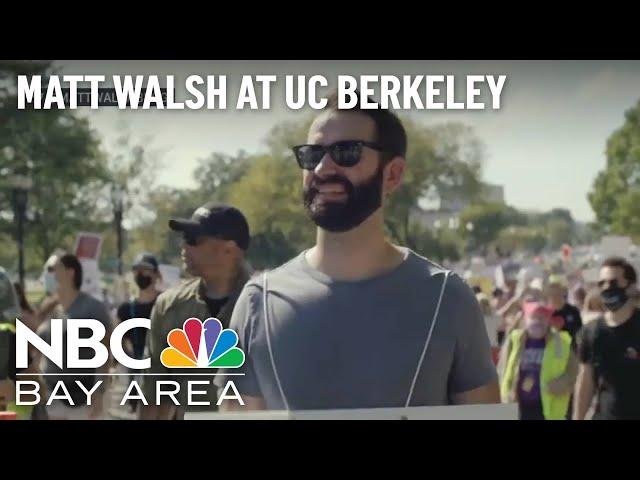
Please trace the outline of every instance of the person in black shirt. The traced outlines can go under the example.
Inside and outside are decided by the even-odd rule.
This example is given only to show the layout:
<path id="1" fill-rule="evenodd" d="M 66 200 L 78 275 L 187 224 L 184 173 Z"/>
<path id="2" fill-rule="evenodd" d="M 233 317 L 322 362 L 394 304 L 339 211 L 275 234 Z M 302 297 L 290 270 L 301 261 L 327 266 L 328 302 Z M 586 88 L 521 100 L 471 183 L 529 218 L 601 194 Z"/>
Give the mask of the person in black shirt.
<path id="1" fill-rule="evenodd" d="M 161 276 L 156 258 L 151 253 L 141 253 L 136 258 L 133 265 L 134 280 L 139 289 L 139 294 L 134 300 L 121 304 L 117 311 L 117 315 L 120 322 L 133 318 L 150 318 L 152 308 L 157 297 L 160 293 L 157 287 L 157 283 L 161 280 Z M 136 328 L 128 331 L 125 337 L 135 359 L 142 359 L 144 351 L 145 339 L 147 330 L 143 328 Z"/>
<path id="2" fill-rule="evenodd" d="M 555 310 L 553 314 L 554 318 L 561 320 L 561 325 L 557 325 L 559 329 L 569 332 L 575 345 L 575 339 L 578 332 L 582 327 L 582 321 L 579 309 L 567 302 L 567 295 L 568 293 L 565 279 L 558 275 L 551 275 L 549 279 L 546 291 L 547 299 L 549 303 Z"/>
<path id="3" fill-rule="evenodd" d="M 131 301 L 121 304 L 117 310 L 117 316 L 120 322 L 133 318 L 150 318 L 152 309 L 157 297 L 160 293 L 156 287 L 161 278 L 156 258 L 151 253 L 140 253 L 136 258 L 133 265 L 134 280 L 139 289 L 139 293 L 137 297 Z M 125 344 L 129 354 L 136 359 L 143 359 L 147 330 L 144 328 L 133 328 L 126 333 L 124 337 Z M 131 408 L 135 411 L 135 403 L 131 403 Z"/>
<path id="4" fill-rule="evenodd" d="M 584 419 L 595 397 L 595 402 L 593 419 L 640 419 L 640 312 L 633 297 L 636 292 L 637 275 L 634 268 L 625 259 L 618 257 L 606 259 L 601 268 L 598 285 L 605 310 L 604 316 L 585 325 L 578 335 L 578 351 L 580 366 L 575 390 L 574 419 Z"/>

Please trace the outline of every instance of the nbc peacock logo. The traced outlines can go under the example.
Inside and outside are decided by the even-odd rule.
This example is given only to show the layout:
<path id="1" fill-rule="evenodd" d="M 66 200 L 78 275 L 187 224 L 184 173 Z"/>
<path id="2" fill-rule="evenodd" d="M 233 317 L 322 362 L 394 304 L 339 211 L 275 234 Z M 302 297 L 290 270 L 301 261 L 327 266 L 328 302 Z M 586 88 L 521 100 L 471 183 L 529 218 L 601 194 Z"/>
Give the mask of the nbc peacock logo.
<path id="1" fill-rule="evenodd" d="M 236 332 L 230 329 L 224 329 L 220 321 L 216 318 L 208 318 L 203 322 L 196 318 L 189 318 L 184 323 L 182 329 L 172 329 L 167 336 L 168 347 L 163 350 L 160 357 L 161 362 L 165 367 L 176 368 L 239 368 L 244 364 L 245 358 L 244 352 L 237 347 L 238 339 Z"/>

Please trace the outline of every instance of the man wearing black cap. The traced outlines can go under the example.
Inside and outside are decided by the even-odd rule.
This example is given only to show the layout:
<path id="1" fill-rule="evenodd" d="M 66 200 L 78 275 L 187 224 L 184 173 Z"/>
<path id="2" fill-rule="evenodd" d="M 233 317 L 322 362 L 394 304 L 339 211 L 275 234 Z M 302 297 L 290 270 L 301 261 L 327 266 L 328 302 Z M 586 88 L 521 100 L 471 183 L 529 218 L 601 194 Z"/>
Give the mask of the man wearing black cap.
<path id="1" fill-rule="evenodd" d="M 133 264 L 133 268 L 134 280 L 139 289 L 139 293 L 136 298 L 128 302 L 121 304 L 117 310 L 117 316 L 120 322 L 133 318 L 150 318 L 151 312 L 157 298 L 160 292 L 156 287 L 161 276 L 156 258 L 151 253 L 143 252 L 136 257 Z M 143 359 L 147 330 L 143 328 L 136 328 L 129 330 L 124 336 L 126 348 L 131 356 L 136 359 Z M 135 410 L 136 402 L 131 402 L 131 409 Z"/>
<path id="2" fill-rule="evenodd" d="M 249 269 L 243 257 L 249 245 L 249 227 L 244 215 L 234 207 L 210 202 L 196 210 L 190 219 L 172 219 L 169 223 L 169 228 L 182 234 L 183 243 L 181 255 L 186 272 L 195 277 L 161 294 L 158 298 L 151 314 L 151 330 L 147 343 L 152 364 L 151 371 L 155 373 L 166 373 L 171 372 L 160 363 L 160 354 L 167 345 L 167 334 L 174 328 L 182 328 L 185 320 L 195 317 L 203 321 L 210 317 L 217 317 L 226 329 L 228 326 L 237 297 L 249 278 Z M 186 385 L 187 377 L 145 376 L 143 392 L 150 405 L 141 410 L 140 419 L 159 419 L 182 418 L 186 404 Z M 156 385 L 157 380 L 173 380 L 182 385 L 177 395 L 181 407 L 177 407 L 170 401 L 154 407 L 156 396 Z M 212 384 L 208 390 L 209 410 L 216 408 L 216 389 Z"/>

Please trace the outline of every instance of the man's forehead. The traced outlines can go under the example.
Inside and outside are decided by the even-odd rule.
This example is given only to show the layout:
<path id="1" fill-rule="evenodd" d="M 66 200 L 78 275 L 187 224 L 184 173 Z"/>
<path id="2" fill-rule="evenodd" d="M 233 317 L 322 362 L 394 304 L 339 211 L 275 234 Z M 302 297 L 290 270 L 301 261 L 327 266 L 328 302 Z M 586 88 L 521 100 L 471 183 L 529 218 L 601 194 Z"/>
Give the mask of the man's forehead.
<path id="1" fill-rule="evenodd" d="M 623 274 L 623 269 L 619 267 L 615 267 L 605 266 L 600 271 L 600 278 L 604 279 L 609 278 L 615 278 Z"/>
<path id="2" fill-rule="evenodd" d="M 308 143 L 315 143 L 330 144 L 342 140 L 358 140 L 371 141 L 375 140 L 375 124 L 372 119 L 361 113 L 344 111 L 343 112 L 329 111 L 323 113 L 314 120 L 309 130 L 308 139 Z"/>

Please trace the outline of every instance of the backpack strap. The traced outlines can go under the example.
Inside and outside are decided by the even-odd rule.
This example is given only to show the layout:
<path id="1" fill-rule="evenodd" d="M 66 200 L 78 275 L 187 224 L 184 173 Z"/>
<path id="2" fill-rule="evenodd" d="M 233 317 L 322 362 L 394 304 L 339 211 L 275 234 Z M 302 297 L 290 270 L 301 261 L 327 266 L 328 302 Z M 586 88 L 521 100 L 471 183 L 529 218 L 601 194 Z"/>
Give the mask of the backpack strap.
<path id="1" fill-rule="evenodd" d="M 268 286 L 267 281 L 267 272 L 265 271 L 263 275 L 263 304 L 265 328 L 265 332 L 269 357 L 279 391 L 281 396 L 286 410 L 290 410 L 288 401 L 283 389 L 278 371 L 276 365 L 270 339 L 270 333 L 268 309 L 267 298 L 267 290 Z"/>
<path id="2" fill-rule="evenodd" d="M 405 404 L 405 408 L 409 407 L 417 380 L 419 374 L 430 343 L 435 326 L 437 322 L 439 312 L 441 304 L 443 298 L 448 277 L 451 271 L 445 270 L 444 276 L 438 300 L 436 307 L 421 355 L 413 378 Z"/>

